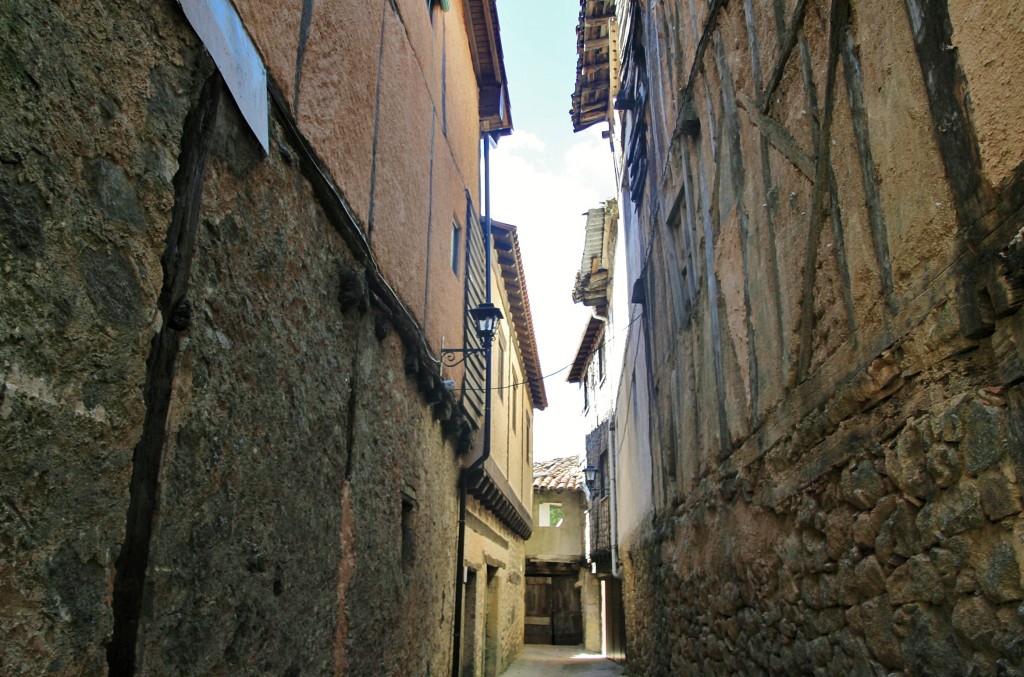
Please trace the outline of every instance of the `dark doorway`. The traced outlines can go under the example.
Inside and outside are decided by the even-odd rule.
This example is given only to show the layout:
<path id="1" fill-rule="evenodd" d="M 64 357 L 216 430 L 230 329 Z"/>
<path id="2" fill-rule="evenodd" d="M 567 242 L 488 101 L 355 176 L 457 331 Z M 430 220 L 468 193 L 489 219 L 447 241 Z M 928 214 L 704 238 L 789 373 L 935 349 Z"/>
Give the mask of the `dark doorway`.
<path id="1" fill-rule="evenodd" d="M 626 643 L 625 620 L 622 593 L 622 581 L 614 578 L 606 578 L 602 580 L 604 609 L 603 613 L 605 628 L 605 655 L 610 659 L 620 663 L 625 662 L 626 650 Z"/>
<path id="2" fill-rule="evenodd" d="M 469 569 L 466 574 L 464 600 L 464 608 L 461 656 L 461 675 L 475 675 L 477 660 L 477 641 L 476 643 L 478 620 L 477 610 L 478 606 L 477 574 L 475 570 Z"/>
<path id="3" fill-rule="evenodd" d="M 499 637 L 499 612 L 500 608 L 498 567 L 487 566 L 485 631 L 484 654 L 483 664 L 485 677 L 496 677 L 498 673 L 498 668 L 500 648 Z"/>
<path id="4" fill-rule="evenodd" d="M 577 645 L 583 642 L 583 629 L 580 590 L 576 587 L 578 575 L 554 575 L 552 576 L 527 576 L 526 584 L 525 642 L 534 644 Z"/>

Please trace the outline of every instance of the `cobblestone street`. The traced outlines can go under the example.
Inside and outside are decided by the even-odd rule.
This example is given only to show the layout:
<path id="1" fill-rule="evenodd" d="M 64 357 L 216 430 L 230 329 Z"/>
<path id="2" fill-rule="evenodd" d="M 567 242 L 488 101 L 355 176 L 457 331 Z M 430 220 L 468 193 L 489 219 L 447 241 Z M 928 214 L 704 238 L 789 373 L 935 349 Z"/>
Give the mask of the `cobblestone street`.
<path id="1" fill-rule="evenodd" d="M 621 676 L 625 674 L 621 666 L 596 654 L 584 651 L 581 646 L 526 645 L 523 650 L 502 677 L 543 677 L 569 675 L 584 677 L 604 677 Z"/>

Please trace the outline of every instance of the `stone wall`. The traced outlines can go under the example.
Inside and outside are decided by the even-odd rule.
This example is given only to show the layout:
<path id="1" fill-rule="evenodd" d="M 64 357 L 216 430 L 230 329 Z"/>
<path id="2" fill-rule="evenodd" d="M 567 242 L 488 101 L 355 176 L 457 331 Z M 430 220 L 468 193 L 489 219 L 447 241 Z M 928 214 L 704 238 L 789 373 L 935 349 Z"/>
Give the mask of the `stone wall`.
<path id="1" fill-rule="evenodd" d="M 602 611 L 601 582 L 598 577 L 585 568 L 580 568 L 579 580 L 583 626 L 583 645 L 585 650 L 599 654 L 602 650 Z"/>
<path id="2" fill-rule="evenodd" d="M 369 153 L 344 166 L 329 132 L 306 120 L 327 71 L 312 47 L 298 115 L 297 85 L 276 66 L 296 62 L 270 44 L 286 32 L 251 27 L 272 67 L 271 152 L 264 156 L 175 2 L 78 5 L 31 1 L 0 3 L 0 371 L 0 627 L 0 674 L 99 674 L 136 672 L 140 674 L 443 674 L 450 670 L 457 513 L 457 445 L 464 430 L 428 356 L 441 337 L 463 331 L 457 302 L 462 289 L 443 252 L 415 251 L 417 275 L 445 272 L 426 298 L 422 279 L 389 284 L 399 263 L 380 264 L 364 238 L 369 206 L 357 181 L 368 176 Z M 449 123 L 457 147 L 435 166 L 442 232 L 449 233 L 452 212 L 465 215 L 467 189 L 476 194 L 476 100 Z M 404 3 L 418 46 L 389 50 L 429 93 L 435 90 L 431 36 L 453 42 L 448 90 L 466 99 L 468 51 L 457 36 L 461 20 L 443 38 L 434 32 L 420 2 Z M 393 4 L 349 3 L 375 10 L 374 36 L 387 21 L 390 39 L 405 42 Z M 425 136 L 424 110 L 390 108 L 388 124 L 407 114 Z M 336 20 L 320 3 L 312 22 L 314 37 Z M 404 205 L 383 180 L 372 199 Z M 362 74 L 372 92 L 377 62 L 370 70 L 331 70 Z M 425 210 L 401 222 L 430 228 Z M 426 121 L 441 103 L 424 94 Z"/>
<path id="3" fill-rule="evenodd" d="M 1024 470 L 1024 395 L 1019 387 L 997 393 L 983 388 L 953 395 L 941 383 L 914 383 L 860 423 L 885 432 L 877 437 L 857 430 L 827 444 L 828 459 L 814 459 L 813 481 L 785 486 L 785 473 L 768 458 L 736 479 L 711 478 L 674 510 L 661 513 L 654 528 L 624 546 L 631 673 L 655 675 L 680 674 L 876 674 L 880 670 L 903 670 L 910 674 L 1017 674 L 1024 657 L 1024 620 L 1021 616 L 1024 534 L 1019 477 Z M 772 450 L 780 456 L 799 452 L 791 443 Z M 901 419 L 908 406 L 917 412 L 908 420 Z M 962 357 L 965 368 L 982 356 Z"/>
<path id="4" fill-rule="evenodd" d="M 475 653 L 471 661 L 463 656 L 464 672 L 469 677 L 498 674 L 505 670 L 524 646 L 525 614 L 525 542 L 480 506 L 476 500 L 471 498 L 468 505 L 470 517 L 467 524 L 465 556 L 466 565 L 476 572 L 475 585 L 466 587 L 466 595 L 475 597 L 465 602 L 467 609 L 473 609 L 466 617 L 472 626 L 464 628 L 464 640 L 472 637 L 475 641 Z"/>
<path id="5" fill-rule="evenodd" d="M 625 60 L 621 137 L 630 188 L 627 241 L 642 254 L 632 257 L 627 280 L 644 315 L 636 362 L 651 366 L 650 379 L 637 377 L 649 396 L 618 401 L 618 430 L 628 416 L 640 416 L 651 441 L 654 509 L 619 542 L 625 577 L 630 674 L 1018 674 L 1024 659 L 1021 606 L 1024 553 L 1020 476 L 1024 469 L 1023 245 L 1024 169 L 1019 152 L 997 152 L 993 138 L 1016 139 L 1006 120 L 1024 121 L 1024 89 L 1005 80 L 1006 36 L 1024 32 L 1024 14 L 999 2 L 882 3 L 875 0 L 812 0 L 794 3 L 678 0 L 659 4 L 623 3 Z M 626 456 L 643 448 L 625 436 L 617 453 Z M 978 21 L 996 31 L 994 40 L 977 38 Z"/>

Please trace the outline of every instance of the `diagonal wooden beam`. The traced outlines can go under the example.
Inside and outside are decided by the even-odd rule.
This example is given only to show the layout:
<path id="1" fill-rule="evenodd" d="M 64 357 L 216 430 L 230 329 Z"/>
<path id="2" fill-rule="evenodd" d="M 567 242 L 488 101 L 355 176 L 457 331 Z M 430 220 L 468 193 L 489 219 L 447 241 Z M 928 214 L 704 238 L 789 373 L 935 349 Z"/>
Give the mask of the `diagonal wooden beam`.
<path id="1" fill-rule="evenodd" d="M 813 309 L 814 287 L 816 282 L 817 250 L 822 225 L 829 215 L 825 207 L 825 200 L 830 186 L 829 177 L 832 170 L 830 150 L 832 121 L 834 109 L 837 72 L 842 36 L 849 22 L 849 0 L 833 0 L 831 10 L 828 60 L 825 91 L 825 100 L 818 143 L 815 179 L 809 216 L 808 232 L 803 277 L 799 357 L 797 375 L 797 382 L 803 381 L 808 375 L 813 344 L 813 333 L 814 316 Z"/>
<path id="2" fill-rule="evenodd" d="M 762 97 L 762 112 L 767 113 L 771 106 L 772 96 L 780 83 L 790 56 L 797 43 L 798 36 L 803 24 L 806 12 L 807 0 L 799 0 L 794 12 L 793 18 L 782 45 L 779 57 L 773 68 L 772 73 Z"/>
<path id="3" fill-rule="evenodd" d="M 739 107 L 748 112 L 751 120 L 759 129 L 772 146 L 784 155 L 805 177 L 814 182 L 816 177 L 815 162 L 813 157 L 800 148 L 795 139 L 783 125 L 772 118 L 762 113 L 754 101 L 746 93 L 738 92 L 738 99 Z"/>

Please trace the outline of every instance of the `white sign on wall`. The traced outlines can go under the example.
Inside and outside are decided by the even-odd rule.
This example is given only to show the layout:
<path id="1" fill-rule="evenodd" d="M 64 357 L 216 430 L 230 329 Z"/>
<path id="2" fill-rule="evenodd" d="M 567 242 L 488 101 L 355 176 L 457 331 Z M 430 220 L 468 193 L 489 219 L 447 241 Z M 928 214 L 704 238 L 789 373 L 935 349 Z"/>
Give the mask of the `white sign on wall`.
<path id="1" fill-rule="evenodd" d="M 179 0 L 188 20 L 213 58 L 242 114 L 260 143 L 265 153 L 269 151 L 269 115 L 266 68 L 234 7 L 229 0 Z"/>

